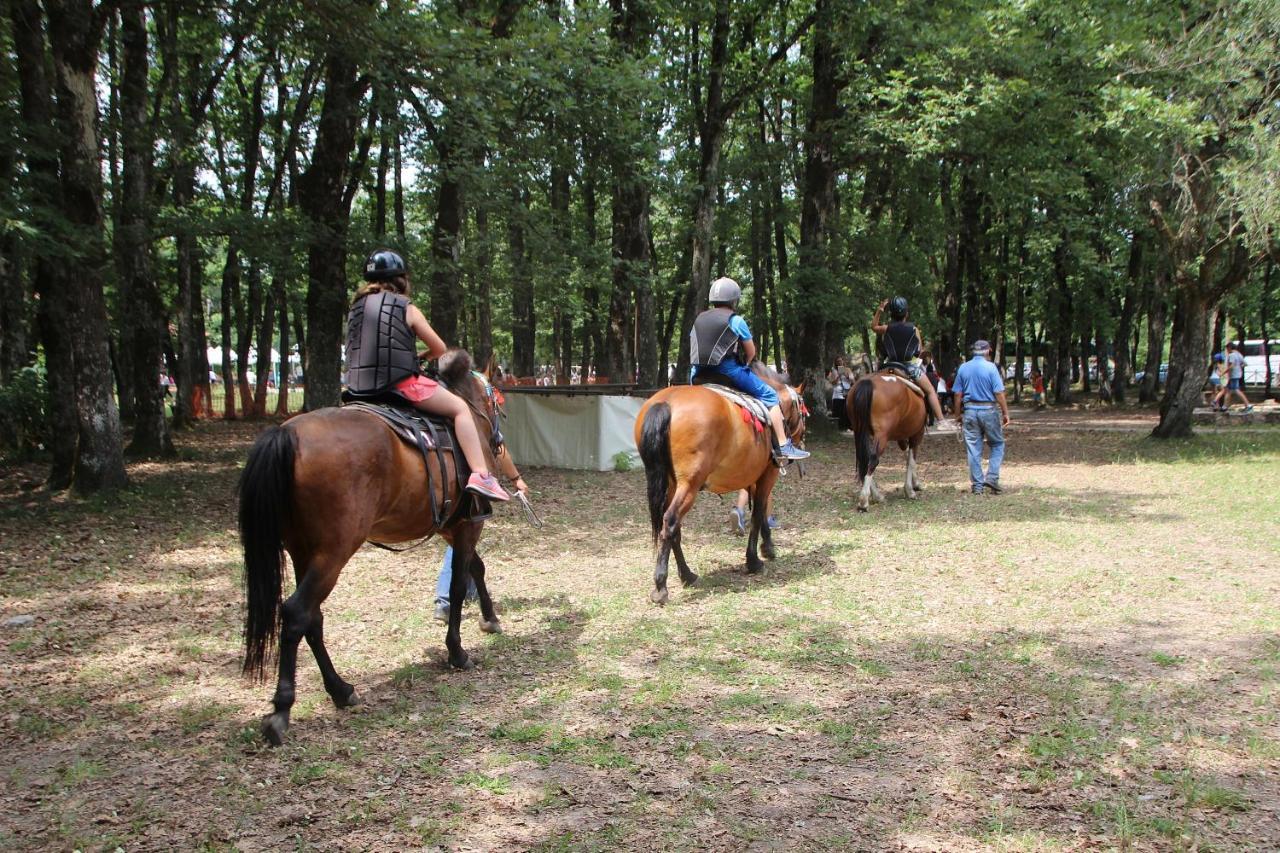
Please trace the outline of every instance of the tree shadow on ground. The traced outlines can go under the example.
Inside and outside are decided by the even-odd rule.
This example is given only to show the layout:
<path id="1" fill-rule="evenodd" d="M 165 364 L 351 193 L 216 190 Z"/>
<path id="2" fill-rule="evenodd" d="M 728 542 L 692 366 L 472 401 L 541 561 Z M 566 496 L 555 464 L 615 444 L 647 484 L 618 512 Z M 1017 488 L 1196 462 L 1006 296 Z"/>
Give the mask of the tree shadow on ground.
<path id="1" fill-rule="evenodd" d="M 797 553 L 779 549 L 777 559 L 765 561 L 765 568 L 760 573 L 748 574 L 742 562 L 732 563 L 721 561 L 704 565 L 701 569 L 691 564 L 691 568 L 699 572 L 699 579 L 694 586 L 684 588 L 679 598 L 691 602 L 722 595 L 755 592 L 788 585 L 794 582 L 834 573 L 837 569 L 829 546 Z M 670 586 L 680 584 L 674 572 L 668 580 Z"/>

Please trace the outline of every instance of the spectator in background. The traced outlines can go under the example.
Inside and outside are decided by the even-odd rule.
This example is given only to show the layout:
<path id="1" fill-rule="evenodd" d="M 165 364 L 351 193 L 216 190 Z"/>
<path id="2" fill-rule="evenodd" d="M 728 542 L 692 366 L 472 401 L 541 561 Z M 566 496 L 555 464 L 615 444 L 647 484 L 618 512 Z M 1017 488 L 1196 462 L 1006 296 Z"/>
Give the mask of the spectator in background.
<path id="1" fill-rule="evenodd" d="M 830 413 L 836 423 L 839 430 L 843 432 L 851 429 L 847 418 L 846 397 L 853 384 L 854 377 L 843 356 L 838 356 L 835 360 L 833 367 L 828 373 L 826 380 L 832 384 L 832 393 L 830 403 Z"/>
<path id="2" fill-rule="evenodd" d="M 1221 411 L 1225 408 L 1221 404 L 1220 399 L 1225 392 L 1227 380 L 1227 368 L 1224 353 L 1215 353 L 1212 358 L 1212 363 L 1208 381 L 1208 387 L 1204 393 L 1208 403 L 1214 411 Z"/>
<path id="3" fill-rule="evenodd" d="M 1249 412 L 1253 408 L 1244 392 L 1244 374 L 1245 360 L 1234 341 L 1227 344 L 1226 362 L 1228 370 L 1228 382 L 1223 400 L 1223 409 L 1229 408 L 1233 396 L 1239 399 L 1245 406 L 1244 412 Z"/>
<path id="4" fill-rule="evenodd" d="M 1042 372 L 1037 368 L 1033 368 L 1030 373 L 1033 392 L 1033 402 L 1037 409 L 1044 408 L 1046 404 L 1045 395 L 1045 388 Z"/>

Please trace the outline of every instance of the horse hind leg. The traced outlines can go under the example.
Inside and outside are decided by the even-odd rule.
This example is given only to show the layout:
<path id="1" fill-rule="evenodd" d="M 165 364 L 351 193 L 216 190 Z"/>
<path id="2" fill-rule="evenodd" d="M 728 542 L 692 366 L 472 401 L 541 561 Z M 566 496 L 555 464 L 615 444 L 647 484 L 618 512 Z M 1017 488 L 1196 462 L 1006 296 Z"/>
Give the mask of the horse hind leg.
<path id="1" fill-rule="evenodd" d="M 654 574 L 654 589 L 650 594 L 650 599 L 654 604 L 665 605 L 668 599 L 667 580 L 670 555 L 673 549 L 678 549 L 683 518 L 692 506 L 698 490 L 687 483 L 679 482 L 663 517 L 663 524 L 660 532 Z M 683 554 L 682 549 L 677 559 L 677 567 L 681 567 Z M 683 569 L 681 575 L 684 581 Z"/>
<path id="2" fill-rule="evenodd" d="M 262 734 L 274 746 L 280 745 L 289 726 L 291 709 L 296 699 L 296 670 L 298 645 L 305 635 L 316 654 L 326 686 L 332 697 L 335 689 L 349 701 L 355 689 L 337 676 L 323 643 L 323 622 L 319 607 L 332 589 L 344 561 L 335 564 L 325 561 L 296 561 L 297 588 L 280 606 L 281 621 L 277 688 L 272 700 L 274 711 L 265 718 L 262 725 Z"/>
<path id="3" fill-rule="evenodd" d="M 672 542 L 672 551 L 675 557 L 682 586 L 694 586 L 699 579 L 699 575 L 692 571 L 687 563 L 682 548 L 682 529 L 677 529 Z"/>
<path id="4" fill-rule="evenodd" d="M 305 637 L 321 672 L 326 691 L 337 708 L 341 709 L 355 706 L 361 704 L 362 700 L 357 693 L 354 686 L 342 679 L 336 670 L 325 645 L 323 637 L 324 614 L 318 609 L 306 632 Z"/>

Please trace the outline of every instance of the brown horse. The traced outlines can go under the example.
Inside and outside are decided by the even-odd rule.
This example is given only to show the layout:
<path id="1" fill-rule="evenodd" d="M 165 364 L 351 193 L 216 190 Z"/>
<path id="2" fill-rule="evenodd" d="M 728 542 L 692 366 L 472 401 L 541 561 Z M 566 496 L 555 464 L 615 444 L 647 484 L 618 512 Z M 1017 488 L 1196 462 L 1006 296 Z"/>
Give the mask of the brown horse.
<path id="1" fill-rule="evenodd" d="M 485 583 L 485 564 L 475 552 L 483 524 L 455 511 L 438 530 L 430 507 L 456 506 L 470 498 L 459 490 L 454 463 L 447 455 L 443 471 L 434 454 L 428 463 L 417 448 L 408 446 L 375 414 L 348 408 L 327 408 L 299 416 L 264 431 L 253 446 L 240 479 L 239 525 L 244 554 L 247 603 L 244 672 L 263 679 L 279 631 L 278 681 L 271 714 L 263 720 L 262 733 L 274 746 L 282 743 L 294 701 L 297 648 L 304 636 L 313 653 L 329 695 L 339 709 L 359 703 L 354 687 L 339 676 L 324 645 L 322 606 L 347 562 L 365 541 L 395 544 L 438 534 L 454 548 L 450 617 L 445 640 L 450 665 L 463 670 L 473 666 L 460 642 L 460 620 L 469 576 L 474 580 L 480 600 L 482 630 L 493 634 L 502 630 Z M 440 358 L 440 379 L 472 408 L 480 435 L 492 437 L 492 405 L 481 381 L 471 373 L 470 355 L 454 349 Z M 297 589 L 281 602 L 285 550 L 292 558 Z M 427 465 L 434 495 L 428 495 Z"/>
<path id="2" fill-rule="evenodd" d="M 759 550 L 767 560 L 776 556 L 766 520 L 769 497 L 780 472 L 772 460 L 769 425 L 765 423 L 763 432 L 744 420 L 740 408 L 716 392 L 700 386 L 672 386 L 650 397 L 636 417 L 635 439 L 646 470 L 648 499 L 653 537 L 658 549 L 651 600 L 660 605 L 668 601 L 667 581 L 669 554 L 674 552 L 682 584 L 689 587 L 699 578 L 688 566 L 681 547 L 682 520 L 691 509 L 701 488 L 720 494 L 747 489 L 752 497 L 752 520 L 746 555 L 746 571 L 753 574 L 764 569 L 757 552 L 757 539 L 763 539 Z M 758 362 L 751 369 L 778 392 L 785 424 L 797 446 L 803 446 L 806 412 L 798 390 L 786 385 L 776 373 Z"/>
<path id="3" fill-rule="evenodd" d="M 926 422 L 926 410 L 922 392 L 909 380 L 891 372 L 880 372 L 860 379 L 846 400 L 847 415 L 855 433 L 857 471 L 861 488 L 858 503 L 858 511 L 867 513 L 869 501 L 882 502 L 884 498 L 873 478 L 882 454 L 889 442 L 894 441 L 906 452 L 907 462 L 904 493 L 907 498 L 916 499 L 916 492 L 923 489 L 916 475 L 916 451 L 923 439 Z"/>

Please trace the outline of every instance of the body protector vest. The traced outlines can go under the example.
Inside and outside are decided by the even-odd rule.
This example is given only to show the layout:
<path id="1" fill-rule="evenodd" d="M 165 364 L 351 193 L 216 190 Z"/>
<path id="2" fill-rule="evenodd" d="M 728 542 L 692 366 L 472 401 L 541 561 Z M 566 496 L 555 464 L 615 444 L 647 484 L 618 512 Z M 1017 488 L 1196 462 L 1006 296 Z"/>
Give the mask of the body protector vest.
<path id="1" fill-rule="evenodd" d="M 384 291 L 379 291 L 363 297 L 352 308 L 349 315 L 346 354 L 348 391 L 358 394 L 371 394 L 388 390 L 404 379 L 421 373 L 416 353 L 416 338 L 407 323 L 406 314 L 409 301 L 407 297 Z"/>
<path id="2" fill-rule="evenodd" d="M 726 361 L 739 361 L 739 339 L 729 325 L 731 318 L 736 315 L 732 309 L 725 307 L 715 307 L 698 314 L 690 334 L 690 364 L 701 366 L 717 366 Z"/>
<path id="3" fill-rule="evenodd" d="M 905 363 L 915 358 L 919 353 L 919 343 L 916 328 L 912 323 L 902 321 L 889 323 L 883 337 L 883 345 L 887 360 Z"/>

